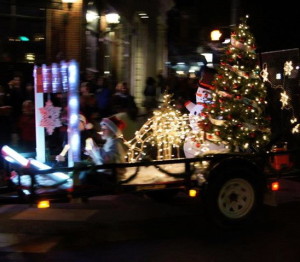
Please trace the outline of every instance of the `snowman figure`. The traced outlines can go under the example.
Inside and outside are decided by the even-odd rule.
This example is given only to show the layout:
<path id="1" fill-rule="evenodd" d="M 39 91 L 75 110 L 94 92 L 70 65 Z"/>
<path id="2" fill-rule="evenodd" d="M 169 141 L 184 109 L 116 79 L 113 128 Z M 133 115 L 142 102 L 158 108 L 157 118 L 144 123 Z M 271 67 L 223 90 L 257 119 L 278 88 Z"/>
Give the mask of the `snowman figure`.
<path id="1" fill-rule="evenodd" d="M 199 125 L 199 122 L 202 118 L 201 114 L 205 104 L 210 103 L 211 93 L 211 86 L 200 81 L 196 94 L 196 104 L 190 101 L 186 102 L 185 106 L 190 113 L 189 116 L 189 120 L 192 131 L 190 133 L 187 137 L 184 144 L 184 153 L 187 158 L 191 158 L 202 155 L 210 153 L 223 153 L 228 151 L 224 144 L 216 144 L 221 141 L 217 135 L 210 133 L 205 132 Z"/>

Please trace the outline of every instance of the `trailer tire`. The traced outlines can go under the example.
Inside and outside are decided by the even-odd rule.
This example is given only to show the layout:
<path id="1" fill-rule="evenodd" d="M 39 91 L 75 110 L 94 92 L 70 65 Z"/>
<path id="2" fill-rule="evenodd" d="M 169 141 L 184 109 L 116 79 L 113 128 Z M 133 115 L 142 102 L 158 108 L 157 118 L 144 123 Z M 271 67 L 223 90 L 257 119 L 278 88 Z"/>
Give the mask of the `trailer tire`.
<path id="1" fill-rule="evenodd" d="M 210 219 L 218 226 L 223 228 L 227 228 L 243 226 L 251 224 L 255 222 L 263 203 L 263 197 L 262 182 L 258 175 L 254 171 L 241 167 L 234 168 L 229 168 L 222 171 L 209 182 L 209 186 L 206 193 L 206 209 Z"/>

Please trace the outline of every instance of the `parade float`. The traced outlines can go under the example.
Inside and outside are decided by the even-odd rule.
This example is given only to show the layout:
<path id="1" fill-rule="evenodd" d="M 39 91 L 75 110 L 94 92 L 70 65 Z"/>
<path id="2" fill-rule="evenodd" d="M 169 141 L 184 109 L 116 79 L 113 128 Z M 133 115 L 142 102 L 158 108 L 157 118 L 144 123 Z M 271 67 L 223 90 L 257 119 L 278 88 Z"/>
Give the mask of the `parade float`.
<path id="1" fill-rule="evenodd" d="M 2 154 L 7 163 L 9 185 L 1 194 L 1 203 L 36 203 L 41 200 L 54 201 L 70 201 L 75 198 L 95 195 L 129 193 L 143 193 L 160 198 L 169 197 L 180 191 L 190 196 L 198 196 L 203 200 L 208 214 L 214 222 L 221 226 L 231 226 L 242 225 L 254 219 L 264 202 L 272 192 L 278 190 L 279 180 L 283 177 L 299 176 L 299 170 L 293 168 L 297 155 L 282 146 L 280 150 L 272 150 L 272 142 L 268 116 L 265 110 L 266 104 L 266 89 L 264 84 L 268 79 L 267 65 L 261 71 L 256 63 L 255 44 L 247 23 L 247 19 L 243 19 L 232 35 L 231 43 L 225 52 L 225 57 L 221 62 L 220 68 L 214 76 L 212 83 L 204 83 L 203 76 L 199 79 L 195 102 L 188 101 L 185 105 L 190 114 L 184 114 L 178 111 L 173 103 L 172 94 L 165 94 L 162 104 L 136 133 L 133 139 L 124 142 L 127 148 L 126 163 L 119 163 L 100 165 L 75 165 L 80 159 L 80 139 L 78 129 L 79 113 L 78 90 L 79 76 L 78 64 L 74 61 L 36 67 L 34 72 L 35 84 L 37 149 L 35 158 L 27 158 L 8 146 L 2 147 Z M 68 167 L 53 168 L 45 163 L 45 130 L 50 134 L 61 124 L 59 117 L 61 108 L 54 107 L 49 97 L 44 103 L 44 95 L 53 92 L 68 92 L 68 150 L 63 150 L 60 154 L 68 154 Z M 121 181 L 115 174 L 112 188 L 108 191 L 101 191 L 94 187 L 92 191 L 77 184 L 75 173 L 86 170 L 110 169 L 114 171 L 118 168 L 126 168 L 126 173 Z M 292 133 L 299 133 L 299 121 L 294 113 L 292 120 Z M 287 77 L 293 68 L 291 63 L 287 62 L 283 68 Z M 288 101 L 287 94 L 283 92 L 281 101 L 284 109 Z"/>

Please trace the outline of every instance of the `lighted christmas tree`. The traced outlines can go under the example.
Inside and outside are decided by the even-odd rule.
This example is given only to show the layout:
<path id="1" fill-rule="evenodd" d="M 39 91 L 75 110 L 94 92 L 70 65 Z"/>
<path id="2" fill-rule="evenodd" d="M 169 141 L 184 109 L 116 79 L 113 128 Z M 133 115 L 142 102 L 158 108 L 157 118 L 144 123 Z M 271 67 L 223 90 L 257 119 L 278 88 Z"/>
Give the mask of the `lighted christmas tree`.
<path id="1" fill-rule="evenodd" d="M 128 147 L 127 162 L 134 162 L 139 161 L 151 157 L 152 159 L 161 160 L 171 159 L 180 157 L 180 148 L 186 135 L 190 130 L 188 123 L 188 116 L 180 113 L 172 103 L 172 95 L 168 94 L 164 94 L 162 106 L 153 112 L 153 117 L 149 118 L 139 131 L 137 131 L 134 138 L 129 141 L 125 141 L 125 143 Z"/>
<path id="2" fill-rule="evenodd" d="M 269 141 L 270 132 L 269 125 L 269 119 L 266 114 L 265 109 L 267 104 L 266 100 L 267 90 L 260 76 L 260 68 L 258 64 L 256 52 L 255 40 L 253 36 L 250 32 L 247 23 L 247 15 L 231 34 L 231 42 L 226 48 L 213 82 L 214 89 L 212 93 L 211 103 L 208 103 L 202 112 L 203 120 L 201 125 L 205 132 L 216 134 L 222 141 L 228 145 L 231 151 L 250 149 L 258 150 Z"/>

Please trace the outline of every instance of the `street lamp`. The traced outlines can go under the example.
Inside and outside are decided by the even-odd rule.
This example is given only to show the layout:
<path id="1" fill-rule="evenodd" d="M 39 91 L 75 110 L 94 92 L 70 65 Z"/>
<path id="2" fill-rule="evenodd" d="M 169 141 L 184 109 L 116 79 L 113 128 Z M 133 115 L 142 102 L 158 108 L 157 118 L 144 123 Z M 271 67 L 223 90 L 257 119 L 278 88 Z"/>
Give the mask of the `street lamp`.
<path id="1" fill-rule="evenodd" d="M 214 63 L 218 64 L 219 63 L 221 54 L 224 52 L 225 48 L 225 47 L 230 41 L 230 32 L 230 28 L 228 27 L 220 27 L 222 28 L 212 30 L 210 33 L 210 40 L 207 44 L 210 48 L 212 51 L 212 60 L 213 65 Z M 208 59 L 209 59 L 208 55 L 207 58 Z"/>
<path id="2" fill-rule="evenodd" d="M 223 44 L 228 44 L 230 41 L 231 30 L 230 27 L 226 27 L 224 26 L 218 29 L 215 29 L 210 32 L 210 40 L 213 42 L 219 42 Z"/>
<path id="3" fill-rule="evenodd" d="M 62 0 L 62 3 L 66 3 L 68 7 L 69 12 L 71 10 L 73 5 L 76 1 L 77 0 Z"/>
<path id="4" fill-rule="evenodd" d="M 219 31 L 221 30 L 216 29 L 216 30 L 211 31 L 210 36 L 212 41 L 219 41 L 222 35 L 223 34 Z"/>
<path id="5" fill-rule="evenodd" d="M 69 22 L 69 16 L 71 11 L 73 7 L 73 4 L 78 0 L 62 0 L 63 5 L 64 4 L 67 4 L 67 10 L 63 15 L 63 26 L 64 34 L 63 46 L 64 44 L 63 51 L 63 56 L 65 57 L 67 53 L 67 40 L 65 39 L 68 39 L 67 35 L 68 27 L 67 29 Z"/>
<path id="6" fill-rule="evenodd" d="M 99 18 L 99 16 L 97 12 L 90 10 L 88 10 L 86 14 L 86 20 L 88 23 L 92 23 L 93 22 L 97 19 Z"/>
<path id="7" fill-rule="evenodd" d="M 120 22 L 120 18 L 119 14 L 118 14 L 114 12 L 110 13 L 107 13 L 105 16 L 107 24 L 111 25 L 115 25 L 119 23 Z"/>
<path id="8" fill-rule="evenodd" d="M 66 13 L 64 15 L 64 19 L 63 21 L 64 25 L 68 24 L 69 16 L 69 12 L 72 10 L 73 6 L 73 4 L 78 0 L 62 0 L 62 1 L 63 4 L 67 4 L 67 9 L 68 9 Z"/>
<path id="9" fill-rule="evenodd" d="M 104 15 L 101 15 L 100 19 L 101 23 L 101 30 L 102 32 L 100 34 L 99 41 L 101 41 L 105 40 L 104 37 L 108 34 L 114 31 L 115 27 L 120 23 L 120 16 L 118 13 L 114 12 L 109 12 Z"/>
<path id="10" fill-rule="evenodd" d="M 98 48 L 98 36 L 100 27 L 99 26 L 100 17 L 98 13 L 98 10 L 93 1 L 89 1 L 86 7 L 85 20 L 85 36 L 86 44 L 85 48 L 86 50 L 84 58 L 85 62 L 85 66 L 86 68 L 90 68 L 93 70 L 97 70 L 98 58 L 99 52 L 101 52 Z"/>
<path id="11" fill-rule="evenodd" d="M 114 51 L 115 47 L 115 30 L 117 26 L 120 22 L 120 15 L 113 10 L 106 12 L 102 18 L 104 19 L 101 19 L 102 23 L 102 31 L 100 35 L 99 42 L 100 40 L 103 44 L 103 51 L 104 49 L 103 56 L 103 68 L 104 74 L 109 75 L 111 74 L 111 65 L 114 61 L 115 55 L 116 55 Z"/>

